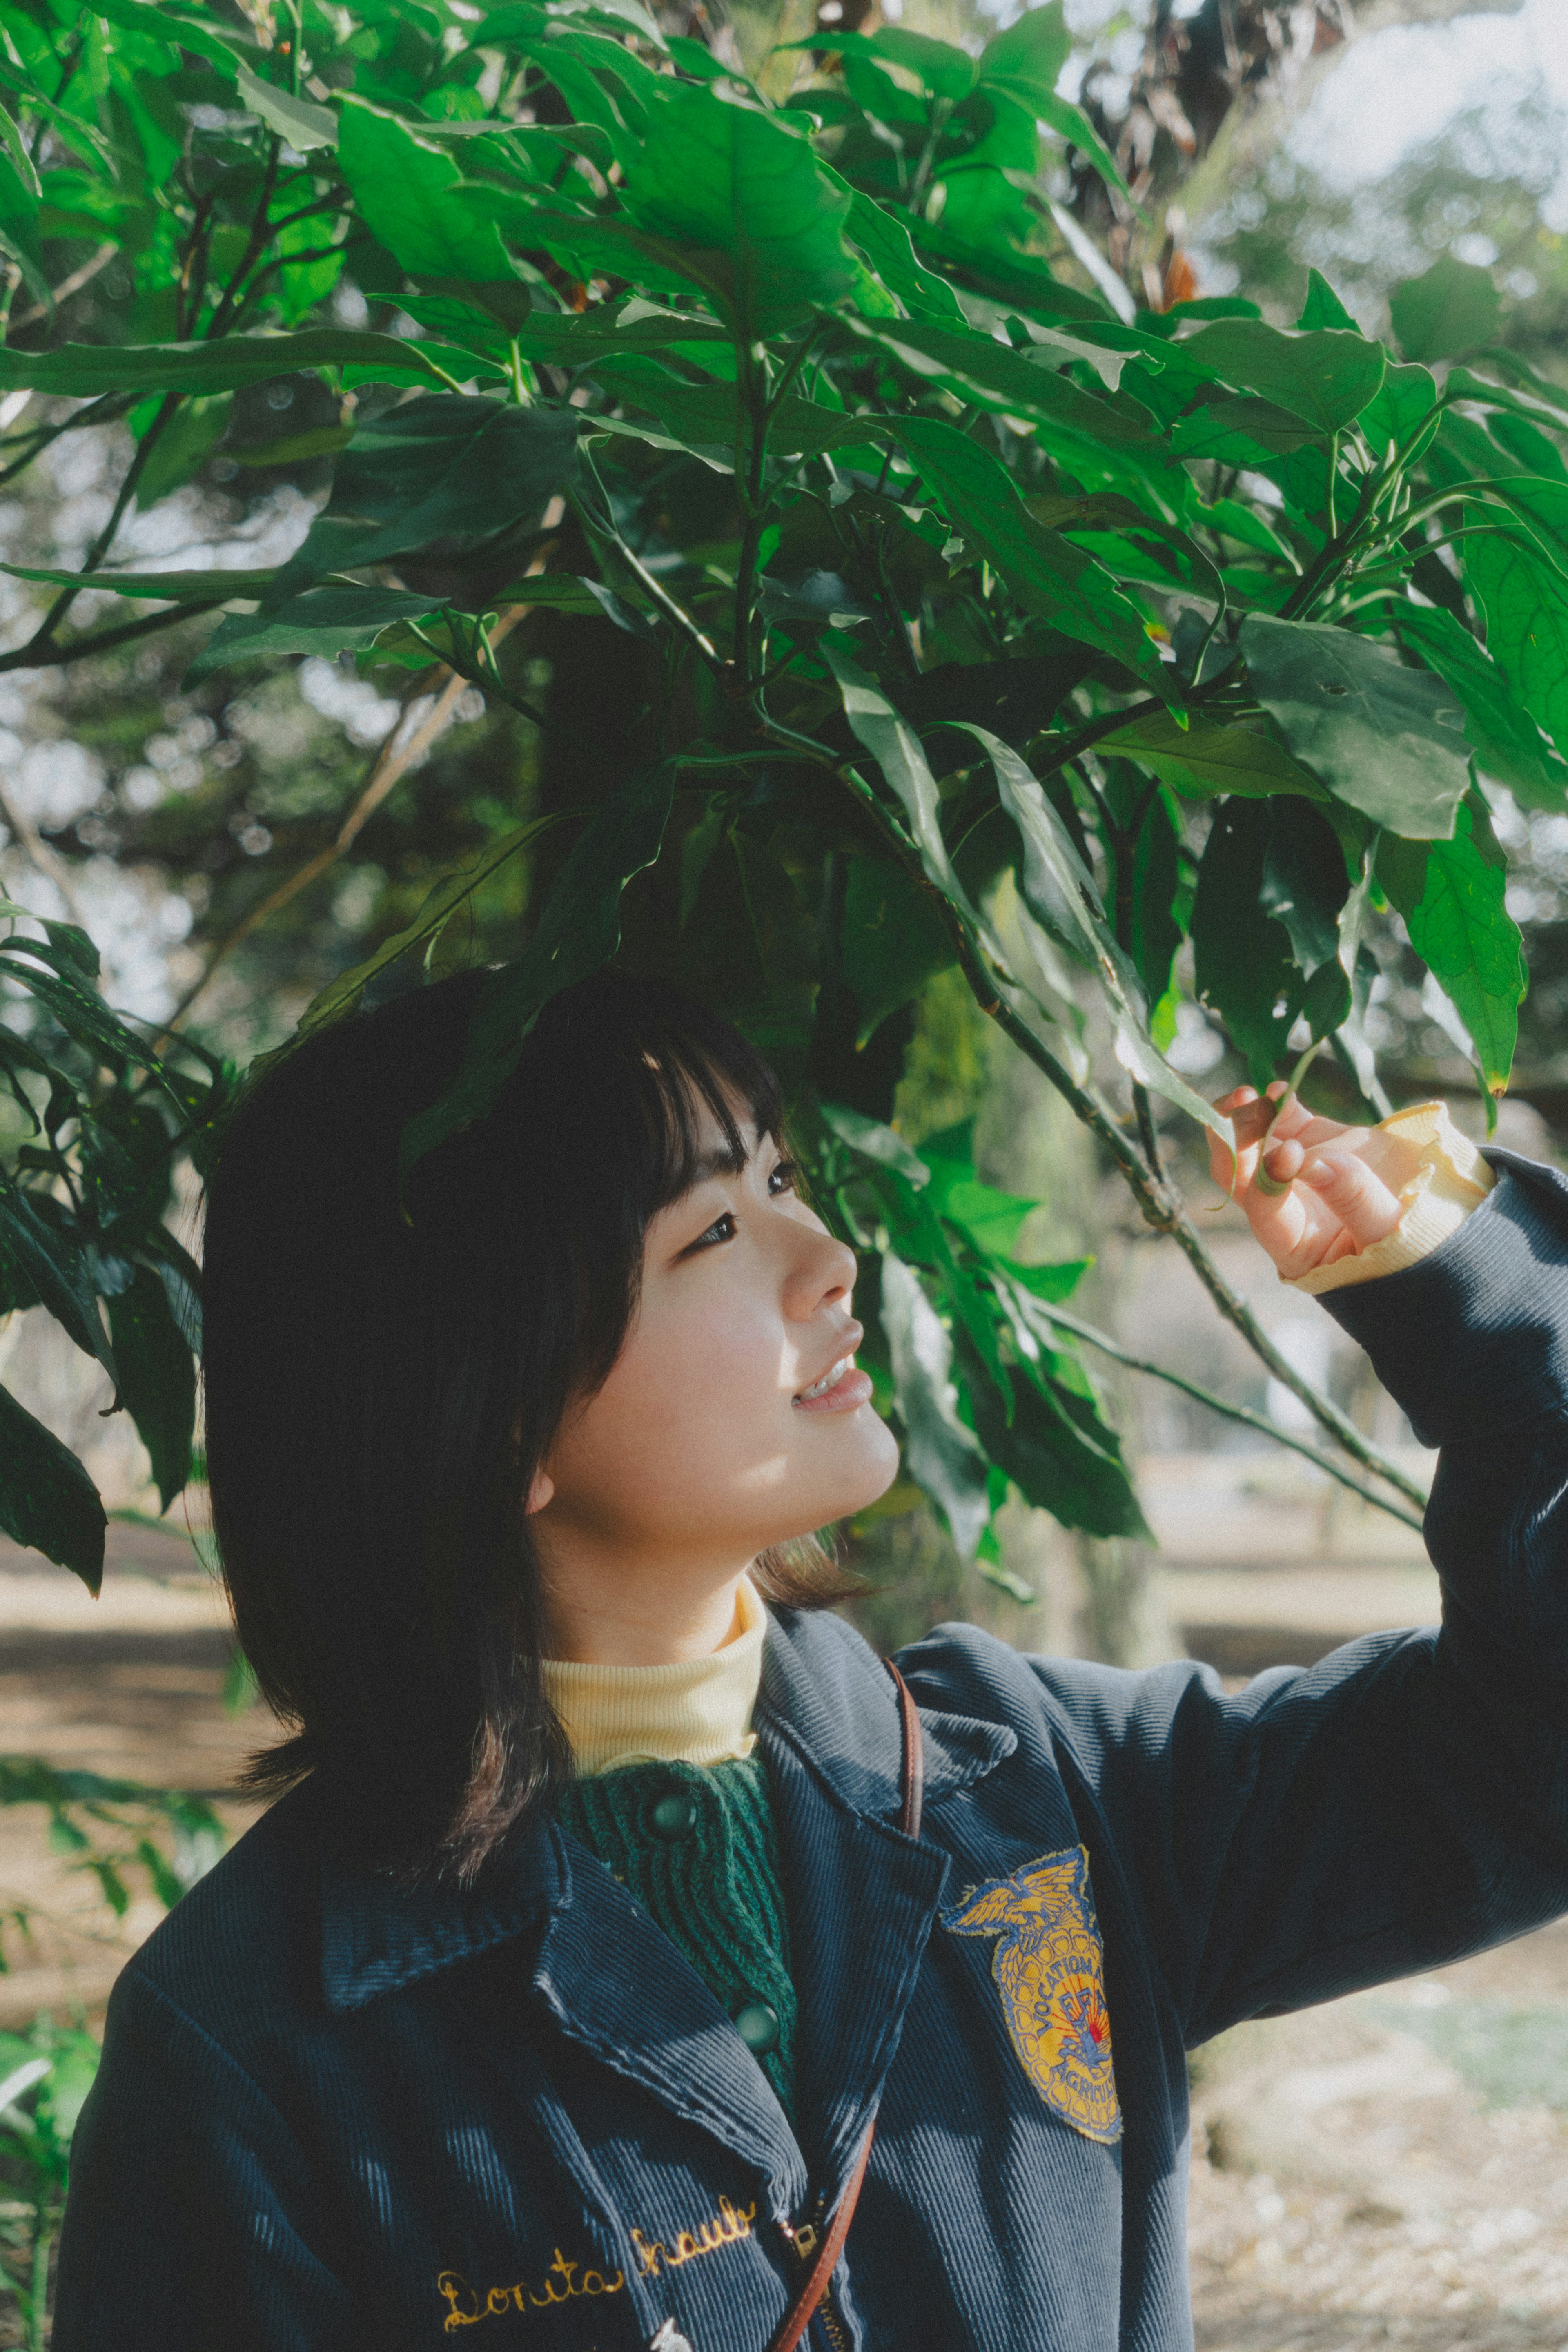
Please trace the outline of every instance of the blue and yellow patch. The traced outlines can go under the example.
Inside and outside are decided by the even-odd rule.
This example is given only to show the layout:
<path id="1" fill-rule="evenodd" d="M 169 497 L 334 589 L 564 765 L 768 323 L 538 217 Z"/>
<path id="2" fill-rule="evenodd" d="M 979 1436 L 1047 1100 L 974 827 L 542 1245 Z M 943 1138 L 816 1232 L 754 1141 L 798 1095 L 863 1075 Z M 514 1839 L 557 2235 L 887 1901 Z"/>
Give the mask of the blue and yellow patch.
<path id="1" fill-rule="evenodd" d="M 941 1922 L 953 1934 L 997 1937 L 991 1972 L 999 1990 L 1011 2041 L 1028 2076 L 1047 2105 L 1084 2136 L 1107 2145 L 1120 2138 L 1123 2127 L 1114 2079 L 1103 1981 L 1103 1951 L 1089 1885 L 1087 1853 L 1079 1846 L 1040 1857 L 1011 1874 L 971 1888 Z"/>

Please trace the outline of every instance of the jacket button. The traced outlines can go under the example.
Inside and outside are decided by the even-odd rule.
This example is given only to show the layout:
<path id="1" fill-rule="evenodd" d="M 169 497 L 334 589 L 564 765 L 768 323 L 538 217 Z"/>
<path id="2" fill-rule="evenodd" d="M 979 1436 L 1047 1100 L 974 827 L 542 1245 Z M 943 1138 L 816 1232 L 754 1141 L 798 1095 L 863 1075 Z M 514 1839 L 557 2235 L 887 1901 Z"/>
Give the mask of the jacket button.
<path id="1" fill-rule="evenodd" d="M 753 1996 L 733 2011 L 733 2021 L 743 2042 L 755 2055 L 764 2054 L 776 2047 L 779 2040 L 780 2029 L 778 2014 L 771 2005 Z"/>
<path id="2" fill-rule="evenodd" d="M 650 1826 L 657 1836 L 667 1841 L 674 1841 L 690 1833 L 696 1824 L 697 1806 L 693 1797 L 685 1791 L 673 1790 L 662 1797 L 653 1805 L 649 1816 Z"/>

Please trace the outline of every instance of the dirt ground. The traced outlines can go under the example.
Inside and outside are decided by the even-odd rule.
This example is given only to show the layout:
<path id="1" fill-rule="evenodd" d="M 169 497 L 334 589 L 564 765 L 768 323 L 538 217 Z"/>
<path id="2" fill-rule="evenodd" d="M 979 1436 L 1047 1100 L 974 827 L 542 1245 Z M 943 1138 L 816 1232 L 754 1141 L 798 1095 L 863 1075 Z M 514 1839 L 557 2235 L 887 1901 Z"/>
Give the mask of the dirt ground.
<path id="1" fill-rule="evenodd" d="M 1568 2352 L 1568 1921 L 1486 1957 L 1292 2019 L 1241 2028 L 1198 2055 L 1190 2233 L 1199 2352 L 1354 2352 L 1392 2344 L 1440 2352 Z M 232 1833 L 252 1816 L 225 1793 L 263 1720 L 222 1706 L 231 1646 L 214 1592 L 184 1543 L 156 1529 L 116 1523 L 102 1601 L 37 1558 L 0 1547 L 0 1748 L 217 1797 Z M 1236 1471 L 1209 1464 L 1145 1472 L 1163 1543 L 1162 1604 L 1181 1646 L 1238 1674 L 1285 1656 L 1308 1661 L 1358 1630 L 1435 1614 L 1436 1587 L 1414 1536 L 1327 1507 L 1322 1496 L 1261 1494 Z M 12 1973 L 0 1976 L 0 2026 L 25 2025 L 41 2009 L 98 2016 L 122 1959 L 162 1915 L 143 1888 L 118 1927 L 67 1858 L 51 1852 L 37 1809 L 0 1810 L 0 1912 L 24 1902 L 36 1915 L 32 1943 L 6 1934 Z M 1266 1528 L 1270 1568 L 1255 1567 Z"/>

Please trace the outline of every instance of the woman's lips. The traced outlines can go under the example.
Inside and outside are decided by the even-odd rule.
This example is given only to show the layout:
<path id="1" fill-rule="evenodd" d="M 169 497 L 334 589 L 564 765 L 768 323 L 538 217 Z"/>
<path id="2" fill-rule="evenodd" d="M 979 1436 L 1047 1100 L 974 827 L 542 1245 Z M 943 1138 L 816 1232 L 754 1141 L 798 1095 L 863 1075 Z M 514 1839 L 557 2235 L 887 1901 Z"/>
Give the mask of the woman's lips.
<path id="1" fill-rule="evenodd" d="M 873 1383 L 868 1374 L 855 1367 L 852 1360 L 845 1370 L 832 1385 L 819 1395 L 800 1395 L 793 1401 L 796 1409 L 810 1412 L 841 1412 L 854 1410 L 870 1400 L 873 1393 Z"/>

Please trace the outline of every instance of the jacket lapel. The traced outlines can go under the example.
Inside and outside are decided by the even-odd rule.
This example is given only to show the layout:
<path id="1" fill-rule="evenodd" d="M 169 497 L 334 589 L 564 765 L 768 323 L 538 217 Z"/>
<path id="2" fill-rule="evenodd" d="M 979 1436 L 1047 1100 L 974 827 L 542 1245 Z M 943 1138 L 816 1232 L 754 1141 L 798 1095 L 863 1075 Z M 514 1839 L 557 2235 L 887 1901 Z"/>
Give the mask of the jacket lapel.
<path id="1" fill-rule="evenodd" d="M 758 1722 L 779 1813 L 799 2009 L 796 2037 L 799 2131 L 815 2188 L 831 2208 L 857 2153 L 899 2042 L 904 2018 L 946 1884 L 947 1860 L 935 1843 L 910 1841 L 897 1825 L 901 1808 L 902 1731 L 893 1681 L 871 1651 L 839 1622 L 785 1614 L 768 1633 Z M 1009 1728 L 922 1711 L 927 1806 L 988 1772 L 1016 1743 Z"/>
<path id="2" fill-rule="evenodd" d="M 569 2039 L 733 2151 L 770 2185 L 776 2215 L 797 2210 L 806 2185 L 801 2153 L 773 2089 L 710 1989 L 663 1934 L 639 1902 L 603 1867 L 553 1831 L 558 1888 L 532 1972 L 534 1995 Z"/>

